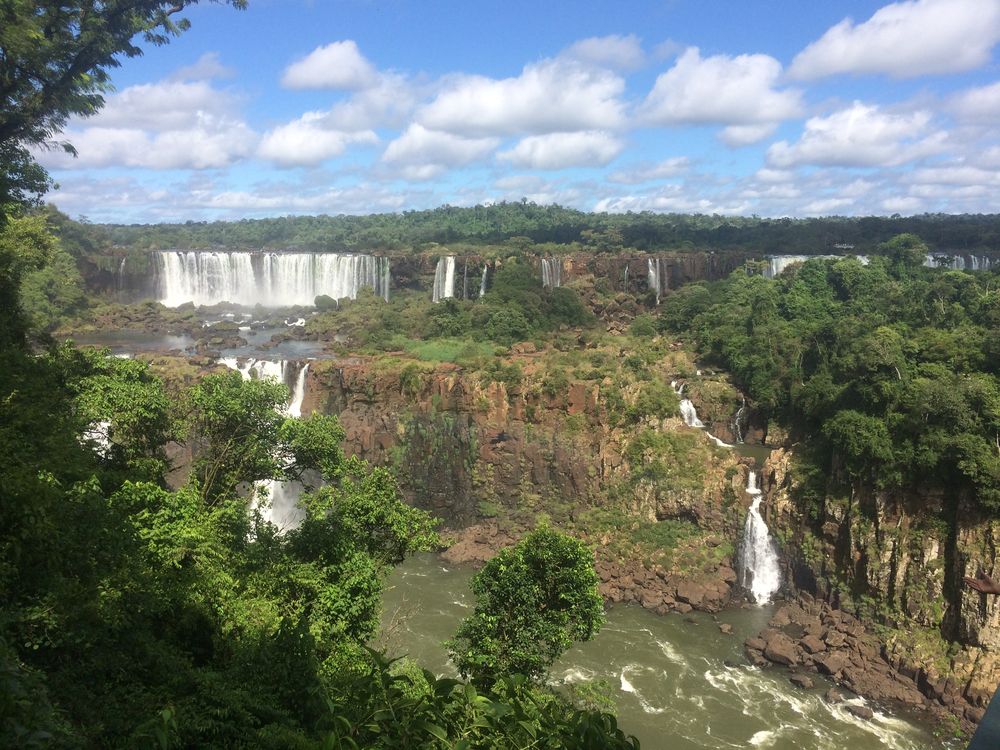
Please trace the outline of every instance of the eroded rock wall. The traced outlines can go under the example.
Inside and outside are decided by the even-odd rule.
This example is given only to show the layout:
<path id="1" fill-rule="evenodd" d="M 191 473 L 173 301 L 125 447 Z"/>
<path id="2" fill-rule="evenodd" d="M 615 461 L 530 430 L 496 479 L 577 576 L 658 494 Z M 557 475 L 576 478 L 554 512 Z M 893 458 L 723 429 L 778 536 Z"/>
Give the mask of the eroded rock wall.
<path id="1" fill-rule="evenodd" d="M 831 494 L 806 504 L 800 497 L 794 450 L 777 450 L 769 458 L 763 475 L 768 524 L 779 535 L 789 572 L 797 587 L 844 609 L 860 614 L 885 643 L 882 657 L 902 674 L 911 678 L 927 698 L 950 709 L 961 721 L 978 721 L 1000 681 L 1000 597 L 978 593 L 963 583 L 963 577 L 982 573 L 1000 577 L 997 548 L 1000 537 L 1000 522 L 983 516 L 970 496 L 933 491 L 889 492 L 860 487 L 844 498 Z"/>

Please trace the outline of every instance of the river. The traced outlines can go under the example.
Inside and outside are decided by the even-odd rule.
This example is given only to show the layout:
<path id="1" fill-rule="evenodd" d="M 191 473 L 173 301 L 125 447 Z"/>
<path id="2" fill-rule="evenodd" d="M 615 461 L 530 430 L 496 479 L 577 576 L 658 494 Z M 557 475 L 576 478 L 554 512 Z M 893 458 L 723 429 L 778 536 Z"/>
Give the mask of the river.
<path id="1" fill-rule="evenodd" d="M 733 748 L 773 748 L 781 750 L 935 750 L 950 747 L 913 722 L 876 711 L 874 720 L 867 722 L 848 714 L 842 705 L 829 705 L 821 696 L 831 684 L 812 674 L 817 686 L 807 691 L 789 684 L 786 670 L 759 670 L 744 664 L 742 640 L 766 626 L 772 608 L 745 608 L 720 613 L 716 618 L 702 614 L 657 616 L 638 607 L 618 605 L 609 610 L 606 625 L 593 641 L 575 646 L 555 664 L 550 676 L 558 683 L 601 678 L 611 685 L 621 727 L 638 737 L 644 750 L 729 750 Z M 468 586 L 471 568 L 446 566 L 436 555 L 422 555 L 407 560 L 392 573 L 384 600 L 382 644 L 394 655 L 408 655 L 437 674 L 456 674 L 441 643 L 453 635 L 460 620 L 470 612 L 474 601 Z M 732 624 L 733 635 L 722 634 L 718 623 Z"/>

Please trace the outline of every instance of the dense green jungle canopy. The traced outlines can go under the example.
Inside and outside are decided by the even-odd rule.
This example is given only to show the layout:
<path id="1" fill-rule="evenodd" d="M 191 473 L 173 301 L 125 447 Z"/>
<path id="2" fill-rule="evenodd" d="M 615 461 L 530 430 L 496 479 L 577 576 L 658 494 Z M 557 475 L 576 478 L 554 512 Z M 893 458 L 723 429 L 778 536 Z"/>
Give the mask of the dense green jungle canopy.
<path id="1" fill-rule="evenodd" d="M 922 268 L 924 247 L 912 236 L 902 236 L 887 244 L 884 257 L 873 258 L 867 267 L 853 258 L 811 261 L 789 270 L 776 280 L 737 274 L 720 283 L 687 286 L 665 300 L 661 323 L 670 330 L 691 334 L 706 359 L 730 370 L 759 407 L 786 424 L 814 451 L 819 469 L 814 499 L 820 500 L 828 471 L 846 485 L 911 490 L 919 486 L 943 489 L 954 505 L 963 493 L 992 516 L 1000 512 L 1000 273 L 974 273 Z"/>
<path id="2" fill-rule="evenodd" d="M 431 210 L 361 216 L 306 216 L 222 222 L 146 225 L 102 225 L 98 227 L 112 244 L 145 249 L 226 247 L 236 248 L 259 247 L 318 249 L 331 251 L 416 248 L 427 243 L 509 244 L 516 248 L 536 244 L 572 245 L 603 252 L 616 252 L 628 247 L 640 250 L 730 249 L 758 253 L 835 253 L 838 245 L 852 246 L 855 252 L 867 252 L 902 232 L 918 234 L 932 250 L 963 252 L 1000 250 L 1000 215 L 939 215 L 798 219 L 650 213 L 594 214 L 557 206 L 541 206 L 524 201 L 464 208 L 447 206 Z"/>

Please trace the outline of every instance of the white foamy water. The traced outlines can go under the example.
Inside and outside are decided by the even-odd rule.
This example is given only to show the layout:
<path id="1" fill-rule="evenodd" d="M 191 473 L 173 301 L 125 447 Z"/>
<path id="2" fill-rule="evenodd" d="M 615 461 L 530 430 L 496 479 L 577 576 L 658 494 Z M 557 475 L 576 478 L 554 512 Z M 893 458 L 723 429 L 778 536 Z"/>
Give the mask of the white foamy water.
<path id="1" fill-rule="evenodd" d="M 780 561 L 776 546 L 760 511 L 760 505 L 763 495 L 757 484 L 757 473 L 751 470 L 748 474 L 746 493 L 752 497 L 752 502 L 748 512 L 741 544 L 740 567 L 742 584 L 750 593 L 756 603 L 761 604 L 768 603 L 781 586 Z"/>

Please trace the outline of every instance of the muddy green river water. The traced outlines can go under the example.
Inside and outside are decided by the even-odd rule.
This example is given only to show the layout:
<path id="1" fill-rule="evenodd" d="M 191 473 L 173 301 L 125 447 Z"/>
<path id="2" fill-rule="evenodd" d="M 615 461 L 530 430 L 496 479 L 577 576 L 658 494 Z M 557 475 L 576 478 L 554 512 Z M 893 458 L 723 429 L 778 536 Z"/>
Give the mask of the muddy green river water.
<path id="1" fill-rule="evenodd" d="M 556 684 L 603 678 L 611 685 L 621 727 L 638 737 L 644 750 L 771 748 L 782 750 L 940 750 L 949 746 L 906 717 L 876 711 L 874 721 L 857 720 L 840 705 L 827 704 L 821 697 L 830 684 L 815 676 L 816 688 L 805 691 L 790 684 L 784 669 L 759 670 L 744 664 L 742 641 L 765 626 L 771 615 L 771 608 L 749 608 L 723 612 L 715 619 L 703 614 L 658 616 L 635 606 L 616 606 L 609 611 L 606 624 L 595 640 L 573 647 L 554 667 L 550 676 Z M 452 636 L 474 601 L 468 586 L 472 570 L 447 566 L 435 555 L 411 558 L 393 572 L 386 595 L 383 622 L 386 640 L 393 655 L 407 654 L 436 674 L 456 674 L 441 643 Z M 719 632 L 720 621 L 733 625 L 732 636 Z"/>

